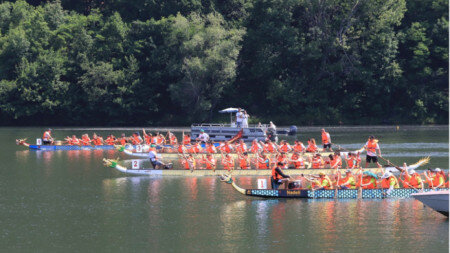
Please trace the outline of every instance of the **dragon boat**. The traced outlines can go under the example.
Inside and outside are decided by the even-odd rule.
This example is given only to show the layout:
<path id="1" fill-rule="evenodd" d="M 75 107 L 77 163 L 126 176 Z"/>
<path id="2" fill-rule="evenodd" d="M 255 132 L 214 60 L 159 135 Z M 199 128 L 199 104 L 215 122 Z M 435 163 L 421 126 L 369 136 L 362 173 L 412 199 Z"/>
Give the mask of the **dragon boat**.
<path id="1" fill-rule="evenodd" d="M 113 168 L 122 173 L 130 175 L 143 176 L 217 176 L 221 175 L 226 172 L 231 173 L 236 176 L 271 176 L 271 169 L 235 169 L 230 171 L 223 169 L 210 170 L 206 169 L 197 169 L 193 170 L 179 169 L 152 169 L 148 168 L 136 169 L 129 168 L 119 163 L 118 159 L 103 159 L 104 165 L 107 167 Z M 288 169 L 284 170 L 285 174 L 293 176 L 306 175 L 314 175 L 322 172 L 327 174 L 337 171 L 333 169 L 327 169 Z M 363 171 L 370 171 L 376 173 L 381 170 L 378 168 L 368 168 Z M 345 173 L 346 169 L 340 169 L 341 173 Z M 358 169 L 353 169 L 352 172 L 357 173 Z M 130 162 L 139 162 L 131 160 Z M 127 162 L 130 160 L 124 160 Z"/>
<path id="2" fill-rule="evenodd" d="M 221 175 L 224 173 L 230 173 L 234 176 L 271 176 L 271 169 L 235 169 L 230 171 L 223 169 L 210 170 L 206 169 L 197 169 L 193 170 L 179 169 L 160 169 L 140 168 L 139 160 L 124 160 L 123 162 L 137 163 L 135 169 L 131 168 L 131 169 L 124 165 L 119 163 L 119 159 L 103 159 L 104 165 L 108 167 L 113 168 L 122 173 L 130 175 L 162 176 L 216 176 Z M 341 169 L 337 170 L 328 168 L 323 168 L 321 169 L 285 169 L 284 173 L 291 176 L 310 175 L 316 175 L 322 172 L 326 174 L 331 174 L 340 171 L 343 175 L 347 169 Z M 390 171 L 392 172 L 398 170 L 394 167 L 390 166 L 382 169 L 378 168 L 365 168 L 364 171 L 369 171 L 373 173 L 381 173 L 384 171 Z M 416 169 L 422 165 L 426 164 L 429 160 L 429 158 L 424 158 L 413 164 L 408 166 L 407 169 Z M 356 174 L 360 169 L 351 169 L 352 173 Z"/>
<path id="3" fill-rule="evenodd" d="M 136 158 L 147 158 L 150 147 L 149 145 L 136 146 L 128 145 L 124 146 L 116 145 L 116 147 L 119 151 L 128 156 Z M 165 159 L 171 160 L 179 158 L 181 154 L 174 152 L 158 152 L 158 155 Z M 334 152 L 306 152 L 302 153 L 302 157 L 309 157 L 319 153 L 323 157 L 329 156 L 330 154 L 334 154 Z M 208 153 L 194 153 L 196 154 L 188 153 L 196 157 L 205 156 Z M 219 153 L 214 153 L 216 154 L 212 154 L 215 159 L 221 158 L 223 154 Z M 168 145 L 159 148 L 160 150 L 164 148 L 168 148 L 172 150 L 172 151 L 176 149 L 172 146 Z M 237 159 L 239 154 L 232 152 L 234 153 L 229 153 L 233 159 Z M 350 151 L 345 151 L 335 150 L 340 152 L 341 156 L 347 155 Z M 254 158 L 257 156 L 253 153 L 248 153 L 249 158 Z M 363 152 L 363 148 L 351 152 L 355 153 L 359 152 Z M 266 155 L 275 156 L 275 153 L 266 153 Z"/>
<path id="4" fill-rule="evenodd" d="M 233 188 L 240 193 L 247 196 L 265 198 L 298 198 L 321 199 L 356 199 L 360 197 L 363 199 L 380 199 L 388 197 L 391 198 L 409 198 L 412 194 L 420 192 L 418 189 L 404 188 L 393 189 L 389 194 L 387 193 L 388 189 L 339 189 L 323 190 L 301 189 L 246 189 L 242 188 L 236 184 L 230 175 L 221 175 L 220 178 L 221 181 L 232 185 Z M 424 192 L 432 191 L 432 189 L 424 189 Z M 448 188 L 441 188 L 437 190 L 441 190 L 448 190 Z"/>
<path id="5" fill-rule="evenodd" d="M 27 147 L 31 150 L 55 151 L 60 150 L 112 150 L 116 149 L 115 145 L 63 145 L 63 141 L 55 141 L 55 145 L 43 145 L 35 144 L 37 145 L 30 144 L 26 142 L 26 139 L 18 139 L 15 144 Z M 134 149 L 137 146 L 133 146 Z"/>

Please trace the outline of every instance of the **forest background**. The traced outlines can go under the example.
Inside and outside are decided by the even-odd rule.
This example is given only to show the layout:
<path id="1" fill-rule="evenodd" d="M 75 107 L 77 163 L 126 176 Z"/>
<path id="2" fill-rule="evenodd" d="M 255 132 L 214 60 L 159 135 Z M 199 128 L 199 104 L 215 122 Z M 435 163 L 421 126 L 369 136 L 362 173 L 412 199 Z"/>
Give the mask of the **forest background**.
<path id="1" fill-rule="evenodd" d="M 251 116 L 251 122 L 274 120 L 278 125 L 427 124 L 448 124 L 449 117 L 448 0 L 180 0 L 89 0 L 21 1 L 0 1 L 0 125 L 70 125 L 99 126 L 188 125 L 192 123 L 227 120 L 216 112 L 230 106 L 246 108 Z"/>

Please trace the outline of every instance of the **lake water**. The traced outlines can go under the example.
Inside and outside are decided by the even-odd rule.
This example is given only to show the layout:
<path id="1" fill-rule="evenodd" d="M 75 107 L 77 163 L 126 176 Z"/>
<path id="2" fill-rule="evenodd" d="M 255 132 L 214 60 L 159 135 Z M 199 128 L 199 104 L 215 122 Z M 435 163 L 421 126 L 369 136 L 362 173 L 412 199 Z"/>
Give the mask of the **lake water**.
<path id="1" fill-rule="evenodd" d="M 0 141 L 6 144 L 1 147 L 0 190 L 0 248 L 5 252 L 215 252 L 340 252 L 370 251 L 407 252 L 449 252 L 449 220 L 412 199 L 358 200 L 286 200 L 250 198 L 241 195 L 214 177 L 166 177 L 162 178 L 128 177 L 102 165 L 102 158 L 119 156 L 115 151 L 66 151 L 48 152 L 30 151 L 14 144 L 15 138 L 28 137 L 33 140 L 42 134 L 42 129 L 32 128 L 0 128 Z M 404 130 L 386 130 L 331 131 L 332 141 L 350 149 L 358 149 L 365 143 L 368 135 L 373 134 L 380 139 L 381 152 L 395 164 L 412 163 L 426 156 L 431 156 L 431 162 L 427 167 L 448 169 L 449 157 L 448 130 L 428 128 L 419 130 Z M 93 131 L 63 129 L 54 129 L 54 135 L 59 138 L 74 134 Z M 257 177 L 239 177 L 236 182 L 243 187 L 255 187 Z M 304 142 L 311 136 L 320 141 L 320 132 L 301 132 L 297 138 Z M 96 130 L 105 137 L 110 132 L 118 136 L 123 130 Z"/>

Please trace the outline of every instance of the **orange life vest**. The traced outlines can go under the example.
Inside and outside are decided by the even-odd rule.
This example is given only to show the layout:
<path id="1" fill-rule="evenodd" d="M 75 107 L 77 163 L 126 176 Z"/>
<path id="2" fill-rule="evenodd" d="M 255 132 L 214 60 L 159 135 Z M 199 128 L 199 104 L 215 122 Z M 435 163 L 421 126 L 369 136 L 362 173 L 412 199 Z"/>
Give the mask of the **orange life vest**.
<path id="1" fill-rule="evenodd" d="M 143 141 L 141 137 L 139 136 L 134 136 L 132 140 L 132 144 L 134 145 L 138 145 L 142 143 Z"/>
<path id="2" fill-rule="evenodd" d="M 292 149 L 291 148 L 289 144 L 286 143 L 284 144 L 280 147 L 281 152 L 287 153 L 288 152 Z"/>
<path id="3" fill-rule="evenodd" d="M 257 164 L 258 169 L 266 169 L 270 168 L 270 158 L 268 157 L 267 156 L 265 160 L 263 157 L 258 157 Z"/>
<path id="4" fill-rule="evenodd" d="M 304 150 L 303 145 L 300 141 L 299 143 L 295 144 L 293 148 L 295 150 L 293 151 L 299 152 L 303 152 Z"/>
<path id="5" fill-rule="evenodd" d="M 246 152 L 247 148 L 247 147 L 245 143 L 240 143 L 242 144 L 238 144 L 236 147 L 236 152 L 241 153 Z"/>
<path id="6" fill-rule="evenodd" d="M 120 140 L 119 141 L 121 145 L 125 145 L 127 142 L 126 137 L 122 137 L 118 139 Z"/>
<path id="7" fill-rule="evenodd" d="M 212 154 L 217 153 L 216 148 L 215 149 L 214 145 L 210 144 L 212 145 L 207 145 L 207 149 L 206 147 L 207 154 L 208 153 Z"/>
<path id="8" fill-rule="evenodd" d="M 190 144 L 191 143 L 191 139 L 190 136 L 184 136 L 183 140 L 183 144 L 186 145 Z"/>
<path id="9" fill-rule="evenodd" d="M 85 146 L 90 144 L 91 141 L 89 137 L 87 136 L 83 136 L 82 139 L 82 145 L 86 145 Z"/>
<path id="10" fill-rule="evenodd" d="M 144 140 L 147 145 L 150 145 L 151 143 L 151 139 L 152 139 L 150 135 L 146 134 L 144 134 Z"/>
<path id="11" fill-rule="evenodd" d="M 43 138 L 42 139 L 43 141 L 47 141 L 51 139 L 51 135 L 49 131 L 45 131 L 43 134 Z"/>
<path id="12" fill-rule="evenodd" d="M 232 157 L 227 157 L 229 158 L 224 157 L 226 158 L 222 159 L 222 164 L 224 165 L 224 169 L 228 170 L 229 171 L 234 168 L 234 161 Z"/>
<path id="13" fill-rule="evenodd" d="M 250 149 L 251 154 L 252 153 L 257 153 L 260 149 L 260 147 L 258 143 L 254 142 L 253 143 Z"/>
<path id="14" fill-rule="evenodd" d="M 170 145 L 176 145 L 177 143 L 177 139 L 175 135 L 173 134 L 171 134 L 169 135 Z"/>
<path id="15" fill-rule="evenodd" d="M 385 189 L 391 188 L 390 187 L 390 183 L 392 177 L 395 181 L 395 183 L 394 188 L 398 188 L 398 182 L 397 178 L 394 177 L 396 176 L 391 176 L 391 177 L 383 179 L 382 179 L 381 183 L 381 187 Z"/>
<path id="16" fill-rule="evenodd" d="M 239 159 L 239 167 L 242 169 L 249 169 L 250 167 L 248 161 L 248 159 L 243 156 L 240 156 Z"/>
<path id="17" fill-rule="evenodd" d="M 102 145 L 102 141 L 101 137 L 97 137 L 97 138 L 92 139 L 92 143 L 95 145 Z"/>
<path id="18" fill-rule="evenodd" d="M 114 139 L 116 138 L 109 136 L 111 137 L 106 137 L 108 138 L 104 141 L 109 145 L 114 145 L 116 140 Z"/>
<path id="19" fill-rule="evenodd" d="M 79 145 L 80 144 L 80 140 L 78 138 L 74 137 L 73 137 L 69 140 L 71 140 L 71 145 Z"/>
<path id="20" fill-rule="evenodd" d="M 231 153 L 232 149 L 230 145 L 231 144 L 226 143 L 220 148 L 223 152 L 227 153 Z"/>
<path id="21" fill-rule="evenodd" d="M 277 166 L 276 168 L 276 166 L 272 168 L 272 172 L 271 175 L 274 180 L 279 180 L 284 178 L 276 171 Z"/>
<path id="22" fill-rule="evenodd" d="M 266 144 L 264 148 L 264 152 L 273 153 L 274 153 L 276 149 L 275 148 L 273 144 L 271 143 L 267 143 L 269 144 Z"/>
<path id="23" fill-rule="evenodd" d="M 183 145 L 179 145 L 178 148 L 178 152 L 181 153 L 186 153 L 187 152 L 187 148 Z"/>
<path id="24" fill-rule="evenodd" d="M 190 163 L 192 164 L 192 168 L 195 169 L 195 159 L 187 158 L 185 160 L 184 158 L 181 162 L 185 169 L 189 170 L 190 168 Z"/>
<path id="25" fill-rule="evenodd" d="M 366 186 L 363 186 L 363 189 L 375 189 L 377 186 L 376 180 L 375 179 L 373 183 Z M 362 184 L 367 184 L 371 181 L 372 177 L 367 177 L 367 176 L 362 178 Z"/>
<path id="26" fill-rule="evenodd" d="M 327 132 L 322 132 L 322 144 L 328 144 L 330 143 L 330 139 L 329 139 L 327 134 L 329 133 Z"/>
<path id="27" fill-rule="evenodd" d="M 215 159 L 211 156 L 212 157 L 208 158 L 205 159 L 206 169 L 212 170 L 214 165 L 215 165 Z"/>
<path id="28" fill-rule="evenodd" d="M 298 155 L 294 153 L 293 155 L 292 153 L 291 160 L 293 160 L 293 162 L 291 162 L 297 170 L 298 169 L 303 168 L 305 167 L 304 162 L 304 160 L 302 159 L 298 159 L 300 158 L 299 155 Z"/>
<path id="29" fill-rule="evenodd" d="M 318 169 L 323 167 L 323 161 L 321 157 L 314 157 L 312 160 L 312 168 L 314 169 Z"/>
<path id="30" fill-rule="evenodd" d="M 315 152 L 319 149 L 318 148 L 315 143 L 314 143 L 310 141 L 308 141 L 308 147 L 306 149 L 307 152 Z"/>
<path id="31" fill-rule="evenodd" d="M 342 161 L 340 157 L 339 156 L 335 156 L 333 160 L 330 161 L 330 164 L 331 168 L 336 169 L 334 168 L 338 168 L 342 166 Z"/>
<path id="32" fill-rule="evenodd" d="M 442 174 L 441 173 L 437 173 L 433 179 L 433 186 L 436 187 L 438 186 L 440 182 L 439 182 L 441 178 L 443 179 L 444 183 L 444 184 L 443 184 L 438 188 L 443 188 L 445 187 L 445 180 Z"/>
<path id="33" fill-rule="evenodd" d="M 367 151 L 374 153 L 376 153 L 377 143 L 377 142 L 373 140 L 371 142 L 369 139 L 367 146 Z"/>

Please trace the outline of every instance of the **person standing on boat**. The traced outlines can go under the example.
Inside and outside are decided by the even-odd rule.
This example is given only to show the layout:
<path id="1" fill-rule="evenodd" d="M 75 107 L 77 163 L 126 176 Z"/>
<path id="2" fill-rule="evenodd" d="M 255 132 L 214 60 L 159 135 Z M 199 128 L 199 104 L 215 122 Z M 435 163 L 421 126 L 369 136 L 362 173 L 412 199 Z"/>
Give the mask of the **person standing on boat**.
<path id="1" fill-rule="evenodd" d="M 242 118 L 243 116 L 242 123 L 242 128 L 248 128 L 248 120 L 250 116 L 249 115 L 244 109 L 243 111 Z"/>
<path id="2" fill-rule="evenodd" d="M 324 130 L 326 129 L 321 129 L 323 149 L 324 151 L 328 149 L 330 151 L 332 151 L 331 142 L 331 138 L 329 133 Z"/>
<path id="3" fill-rule="evenodd" d="M 278 189 L 279 187 L 284 181 L 289 180 L 290 176 L 283 173 L 282 169 L 281 168 L 285 165 L 281 162 L 279 162 L 278 161 L 277 166 L 273 167 L 271 175 L 271 183 L 272 189 Z"/>
<path id="4" fill-rule="evenodd" d="M 51 133 L 52 129 L 47 129 L 47 131 L 45 131 L 43 135 L 42 142 L 45 145 L 49 145 L 53 144 L 53 140 L 54 142 L 52 135 L 51 137 Z"/>
<path id="5" fill-rule="evenodd" d="M 206 133 L 205 132 L 202 128 L 200 131 L 200 132 L 199 136 L 195 139 L 201 142 L 206 143 L 208 142 L 210 138 L 208 134 Z"/>
<path id="6" fill-rule="evenodd" d="M 378 140 L 376 140 L 374 136 L 371 135 L 366 143 L 364 147 L 365 148 L 367 152 L 366 159 L 366 163 L 365 167 L 367 168 L 369 163 L 373 162 L 374 163 L 379 167 L 377 168 L 382 168 L 382 166 L 378 163 L 377 154 L 378 152 L 378 156 L 381 156 L 381 153 L 380 148 L 378 144 Z"/>
<path id="7" fill-rule="evenodd" d="M 241 128 L 242 127 L 243 117 L 244 119 L 243 114 L 241 111 L 241 108 L 238 108 L 238 112 L 236 114 L 236 126 L 237 128 Z"/>

